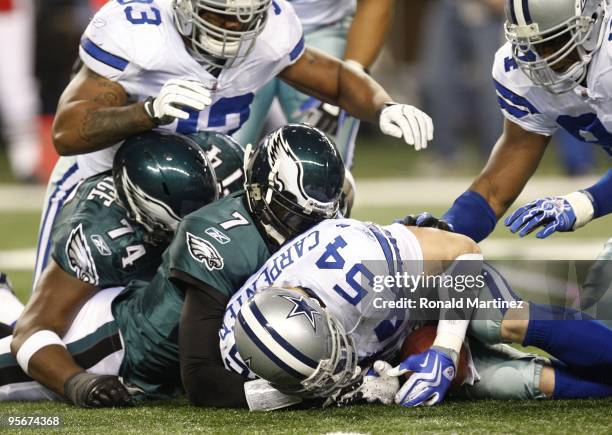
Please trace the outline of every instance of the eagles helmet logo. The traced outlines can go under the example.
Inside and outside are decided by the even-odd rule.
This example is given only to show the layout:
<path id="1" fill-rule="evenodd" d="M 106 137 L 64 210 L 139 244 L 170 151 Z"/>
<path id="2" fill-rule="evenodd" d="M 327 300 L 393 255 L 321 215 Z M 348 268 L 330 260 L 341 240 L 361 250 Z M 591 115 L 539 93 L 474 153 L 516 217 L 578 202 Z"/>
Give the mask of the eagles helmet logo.
<path id="1" fill-rule="evenodd" d="M 67 241 L 65 249 L 66 255 L 69 261 L 69 268 L 75 273 L 77 278 L 86 283 L 97 286 L 99 282 L 99 278 L 91 252 L 83 233 L 82 224 L 80 224 L 72 230 Z"/>
<path id="2" fill-rule="evenodd" d="M 303 183 L 304 170 L 301 163 L 290 147 L 282 134 L 282 130 L 278 130 L 271 139 L 271 143 L 268 152 L 269 162 L 272 169 L 270 182 L 274 184 L 275 188 L 280 192 L 287 191 L 300 194 L 302 198 L 298 198 L 298 202 L 301 203 L 308 201 L 309 197 L 304 188 Z"/>
<path id="3" fill-rule="evenodd" d="M 222 257 L 213 245 L 209 242 L 188 232 L 187 233 L 187 244 L 190 255 L 198 262 L 205 264 L 210 271 L 223 269 L 224 265 L 224 262 Z"/>
<path id="4" fill-rule="evenodd" d="M 129 178 L 126 168 L 123 168 L 123 187 L 126 193 L 127 201 L 130 202 L 129 209 L 136 213 L 135 220 L 146 227 L 148 223 L 146 216 L 154 217 L 172 230 L 175 231 L 181 218 L 173 211 L 171 207 L 147 193 Z"/>

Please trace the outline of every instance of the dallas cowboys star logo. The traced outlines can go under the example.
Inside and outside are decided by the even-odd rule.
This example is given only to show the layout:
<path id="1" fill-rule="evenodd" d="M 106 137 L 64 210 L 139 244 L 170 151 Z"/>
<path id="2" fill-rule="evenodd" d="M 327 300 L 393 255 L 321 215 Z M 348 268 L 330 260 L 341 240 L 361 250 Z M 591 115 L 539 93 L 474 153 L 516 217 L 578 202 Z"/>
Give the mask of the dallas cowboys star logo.
<path id="1" fill-rule="evenodd" d="M 309 306 L 306 302 L 302 296 L 298 297 L 300 298 L 289 296 L 280 295 L 287 300 L 288 300 L 294 304 L 294 306 L 289 314 L 286 319 L 302 315 L 306 317 L 316 332 L 316 325 L 314 316 L 316 315 L 321 316 L 321 314 L 313 308 Z"/>

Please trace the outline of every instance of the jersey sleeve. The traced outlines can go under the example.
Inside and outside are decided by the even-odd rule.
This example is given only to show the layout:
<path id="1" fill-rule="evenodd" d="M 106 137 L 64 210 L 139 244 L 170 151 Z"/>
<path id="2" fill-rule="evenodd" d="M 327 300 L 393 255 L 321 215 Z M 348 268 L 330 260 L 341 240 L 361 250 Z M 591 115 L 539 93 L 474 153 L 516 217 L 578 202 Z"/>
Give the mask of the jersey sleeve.
<path id="1" fill-rule="evenodd" d="M 236 233 L 241 230 L 233 231 L 231 238 L 226 235 L 211 222 L 194 216 L 188 216 L 181 222 L 171 245 L 168 250 L 171 277 L 178 280 L 187 281 L 200 287 L 204 285 L 214 288 L 226 296 L 231 296 L 257 267 L 248 254 L 249 250 L 247 245 L 240 242 L 241 238 Z"/>
<path id="2" fill-rule="evenodd" d="M 90 246 L 85 235 L 88 229 L 83 230 L 83 223 L 78 223 L 74 226 L 72 222 L 63 222 L 58 225 L 55 225 L 53 231 L 53 246 L 51 254 L 54 261 L 67 273 L 88 284 L 95 286 L 100 286 L 100 281 L 98 270 L 101 265 L 97 265 Z"/>
<path id="3" fill-rule="evenodd" d="M 260 37 L 268 52 L 276 58 L 275 75 L 298 60 L 305 50 L 305 43 L 302 25 L 291 4 L 285 0 L 273 0 L 269 15 L 268 22 Z"/>
<path id="4" fill-rule="evenodd" d="M 520 69 L 512 56 L 510 44 L 506 43 L 496 54 L 492 74 L 497 99 L 504 117 L 528 131 L 550 137 L 559 128 L 556 122 L 542 112 L 543 107 L 538 108 L 539 102 L 533 100 L 531 91 L 536 87 Z"/>
<path id="5" fill-rule="evenodd" d="M 144 243 L 144 229 L 128 221 L 126 212 L 115 204 L 106 205 L 99 199 L 90 199 L 86 196 L 93 191 L 91 183 L 87 183 L 80 186 L 78 194 L 75 198 L 64 206 L 54 225 L 51 256 L 64 271 L 82 281 L 100 288 L 105 288 L 123 285 L 134 279 L 138 279 L 148 281 L 154 274 L 161 261 L 162 248 Z"/>
<path id="6" fill-rule="evenodd" d="M 166 42 L 165 25 L 174 25 L 168 22 L 168 17 L 156 3 L 132 2 L 121 4 L 118 0 L 107 3 L 92 19 L 81 38 L 79 50 L 79 57 L 87 67 L 96 73 L 111 80 L 119 82 L 128 91 L 132 80 L 139 75 L 142 69 L 150 69 L 155 68 L 159 52 Z"/>

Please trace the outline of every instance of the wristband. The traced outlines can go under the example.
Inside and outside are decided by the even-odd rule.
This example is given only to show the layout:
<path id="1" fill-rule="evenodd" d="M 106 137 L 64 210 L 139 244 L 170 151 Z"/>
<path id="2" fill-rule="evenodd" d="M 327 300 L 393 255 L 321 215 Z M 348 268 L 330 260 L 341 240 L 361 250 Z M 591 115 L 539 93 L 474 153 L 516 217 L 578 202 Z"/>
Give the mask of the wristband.
<path id="1" fill-rule="evenodd" d="M 144 109 L 145 113 L 151 120 L 153 122 L 158 126 L 162 124 L 161 119 L 157 117 L 154 115 L 153 104 L 155 99 L 152 97 L 148 97 L 144 102 Z"/>
<path id="2" fill-rule="evenodd" d="M 594 210 L 594 214 L 593 218 L 597 218 L 612 213 L 612 169 L 609 169 L 600 180 L 592 186 L 584 190 L 584 193 L 589 195 L 593 205 Z"/>
<path id="3" fill-rule="evenodd" d="M 45 347 L 53 345 L 58 345 L 66 348 L 66 346 L 60 337 L 55 332 L 48 330 L 41 330 L 36 332 L 26 339 L 19 349 L 16 355 L 16 359 L 19 365 L 26 374 L 29 374 L 28 369 L 29 360 L 36 352 Z"/>
<path id="4" fill-rule="evenodd" d="M 486 238 L 494 229 L 497 221 L 497 217 L 494 211 L 484 197 L 477 192 L 468 190 L 456 199 L 452 207 L 440 218 L 451 224 L 453 231 L 467 236 L 478 242 Z"/>
<path id="5" fill-rule="evenodd" d="M 457 352 L 453 349 L 439 345 L 435 344 L 431 346 L 431 349 L 440 351 L 450 357 L 454 364 L 456 368 L 458 367 L 459 357 L 459 353 Z"/>
<path id="6" fill-rule="evenodd" d="M 376 115 L 377 113 L 377 118 L 380 119 L 382 112 L 387 108 L 398 104 L 400 104 L 392 101 L 391 101 L 389 102 L 384 103 L 384 105 L 377 110 Z"/>
<path id="7" fill-rule="evenodd" d="M 576 221 L 572 227 L 572 230 L 582 227 L 592 220 L 594 215 L 594 208 L 593 203 L 589 195 L 581 191 L 577 191 L 564 196 L 562 196 L 570 205 L 574 212 L 576 217 Z"/>

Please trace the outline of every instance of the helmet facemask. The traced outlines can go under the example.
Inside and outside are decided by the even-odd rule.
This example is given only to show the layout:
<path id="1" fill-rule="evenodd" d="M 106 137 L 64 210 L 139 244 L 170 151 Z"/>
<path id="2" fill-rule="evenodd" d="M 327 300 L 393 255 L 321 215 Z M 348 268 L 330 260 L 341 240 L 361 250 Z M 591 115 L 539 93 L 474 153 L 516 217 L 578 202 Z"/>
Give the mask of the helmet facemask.
<path id="1" fill-rule="evenodd" d="M 190 43 L 188 49 L 197 61 L 215 68 L 225 69 L 241 64 L 254 47 L 257 36 L 262 32 L 266 24 L 268 11 L 272 0 L 173 0 L 174 17 L 178 30 Z M 208 13 L 231 19 L 235 22 L 238 28 L 230 30 L 214 23 L 203 16 Z"/>
<path id="2" fill-rule="evenodd" d="M 358 359 L 355 344 L 353 338 L 345 332 L 341 324 L 330 315 L 326 310 L 322 310 L 325 314 L 330 335 L 331 345 L 331 352 L 329 358 L 321 360 L 312 375 L 303 380 L 296 386 L 277 385 L 272 384 L 275 388 L 287 394 L 310 398 L 316 397 L 321 398 L 326 398 L 354 383 L 359 381 L 360 370 L 357 365 Z"/>
<path id="3" fill-rule="evenodd" d="M 586 11 L 572 16 L 558 24 L 547 29 L 540 29 L 537 22 L 523 25 L 513 24 L 507 21 L 505 25 L 505 37 L 512 45 L 514 58 L 520 68 L 536 85 L 544 87 L 548 91 L 554 94 L 560 94 L 570 91 L 585 80 L 593 54 L 600 46 L 603 40 L 604 28 L 603 24 L 606 13 L 606 2 L 602 0 L 591 6 L 592 14 L 588 16 Z M 567 66 L 562 65 L 575 56 L 575 61 Z"/>

